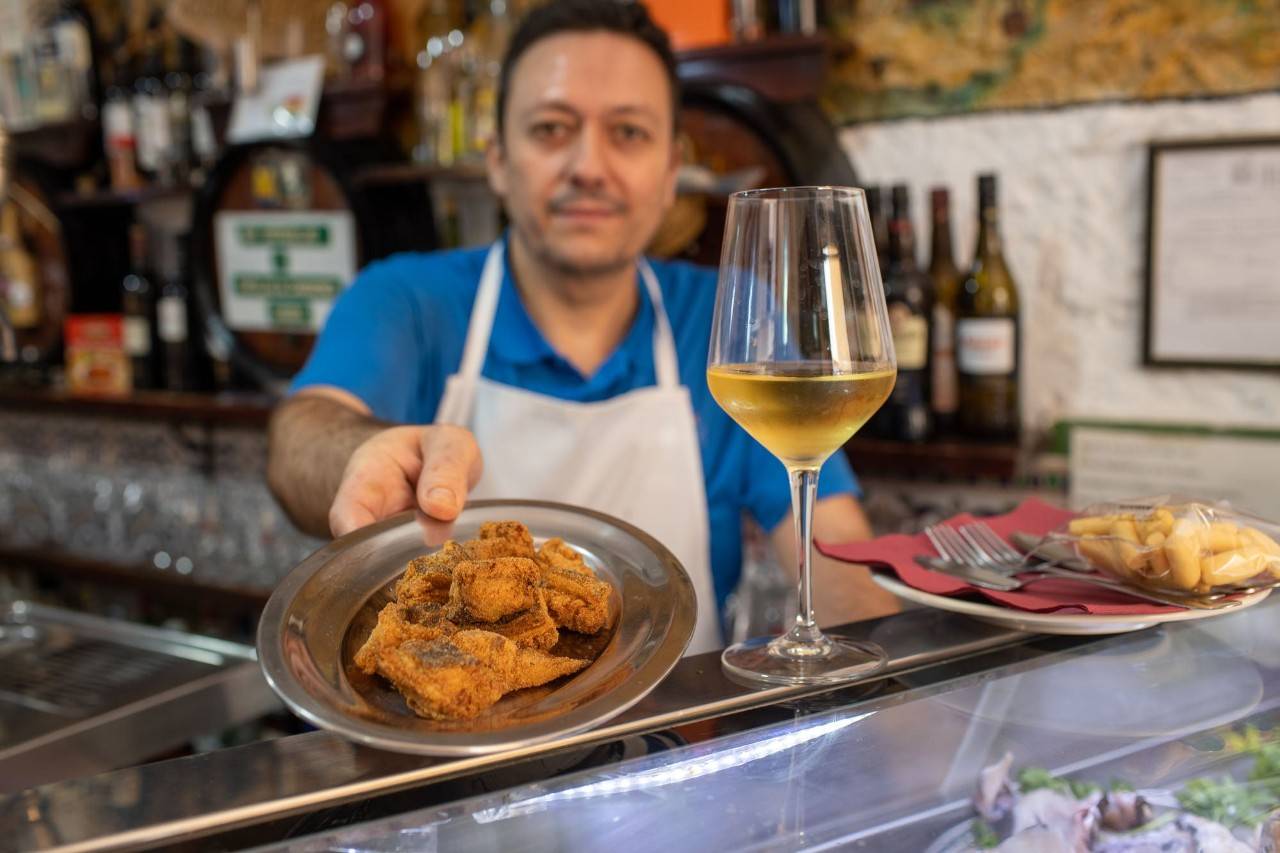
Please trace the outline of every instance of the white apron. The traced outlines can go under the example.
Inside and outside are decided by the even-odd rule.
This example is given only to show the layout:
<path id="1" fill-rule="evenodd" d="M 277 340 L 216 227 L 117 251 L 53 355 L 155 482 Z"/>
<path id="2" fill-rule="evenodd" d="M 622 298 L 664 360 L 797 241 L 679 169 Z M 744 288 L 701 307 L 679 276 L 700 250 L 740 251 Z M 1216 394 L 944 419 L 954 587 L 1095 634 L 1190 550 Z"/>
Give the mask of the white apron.
<path id="1" fill-rule="evenodd" d="M 483 456 L 484 474 L 469 497 L 548 500 L 584 506 L 618 517 L 649 533 L 671 550 L 690 574 L 697 597 L 697 625 L 686 655 L 723 647 L 710 566 L 709 525 L 696 424 L 688 389 L 680 385 L 674 341 L 655 276 L 646 261 L 639 268 L 656 315 L 653 348 L 657 383 L 595 404 L 566 401 L 489 380 L 481 376 L 499 296 L 503 271 L 503 243 L 497 243 L 489 250 L 474 303 L 459 372 L 449 377 L 435 423 L 463 426 L 473 432 Z"/>

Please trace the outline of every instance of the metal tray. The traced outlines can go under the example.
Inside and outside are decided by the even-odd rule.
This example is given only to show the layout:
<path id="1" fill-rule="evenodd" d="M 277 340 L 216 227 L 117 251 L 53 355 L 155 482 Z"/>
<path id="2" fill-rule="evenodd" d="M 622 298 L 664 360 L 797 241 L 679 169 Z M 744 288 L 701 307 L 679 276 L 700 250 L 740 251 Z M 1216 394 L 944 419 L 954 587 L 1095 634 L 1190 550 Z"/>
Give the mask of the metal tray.
<path id="1" fill-rule="evenodd" d="M 476 501 L 466 506 L 449 535 L 457 541 L 473 537 L 482 522 L 509 519 L 524 522 L 538 541 L 558 535 L 581 552 L 599 576 L 613 585 L 618 613 L 613 634 L 594 663 L 571 678 L 504 697 L 486 716 L 462 724 L 423 720 L 409 711 L 397 693 L 379 679 L 367 678 L 352 666 L 352 658 L 409 559 L 430 551 L 412 513 L 405 513 L 347 535 L 312 554 L 283 580 L 266 606 L 258 629 L 258 655 L 267 681 L 291 710 L 311 723 L 369 746 L 402 752 L 447 756 L 478 755 L 548 741 L 596 726 L 635 704 L 663 679 L 679 659 L 691 638 L 696 618 L 695 592 L 687 573 L 672 554 L 652 537 L 620 520 L 587 509 L 540 501 Z"/>

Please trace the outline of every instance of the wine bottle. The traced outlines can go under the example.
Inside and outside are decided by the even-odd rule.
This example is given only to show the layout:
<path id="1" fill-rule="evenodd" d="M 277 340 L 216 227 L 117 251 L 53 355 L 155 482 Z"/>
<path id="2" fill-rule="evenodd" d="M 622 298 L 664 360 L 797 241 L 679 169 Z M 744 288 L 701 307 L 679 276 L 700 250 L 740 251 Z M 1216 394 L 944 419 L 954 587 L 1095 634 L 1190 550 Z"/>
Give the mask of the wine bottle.
<path id="1" fill-rule="evenodd" d="M 130 271 L 122 281 L 122 310 L 124 317 L 123 333 L 125 350 L 130 362 L 132 387 L 136 389 L 154 388 L 155 380 L 153 334 L 154 290 L 146 271 L 148 259 L 146 227 L 140 223 L 134 223 L 129 230 Z"/>
<path id="2" fill-rule="evenodd" d="M 979 230 L 973 265 L 958 294 L 956 309 L 956 343 L 959 401 L 958 420 L 961 430 L 972 437 L 997 440 L 1015 439 L 1019 430 L 1019 310 L 1017 289 L 1003 256 L 999 231 L 996 177 L 985 173 L 979 177 Z"/>
<path id="3" fill-rule="evenodd" d="M 888 223 L 885 217 L 885 207 L 882 189 L 877 186 L 866 187 L 866 195 L 870 221 L 877 252 L 877 261 L 883 277 L 887 272 L 889 261 L 888 253 L 889 245 Z"/>
<path id="4" fill-rule="evenodd" d="M 953 431 L 958 402 L 954 333 L 956 301 L 962 278 L 954 259 L 950 218 L 949 192 L 944 188 L 934 188 L 930 194 L 932 218 L 930 263 L 928 273 L 933 285 L 934 297 L 931 333 L 931 403 L 935 432 L 946 433 Z"/>
<path id="5" fill-rule="evenodd" d="M 929 383 L 929 357 L 930 347 L 929 320 L 933 302 L 931 281 L 920 269 L 916 260 L 913 230 L 910 218 L 908 189 L 903 184 L 892 187 L 892 218 L 889 224 L 889 254 L 887 271 L 884 277 L 885 294 L 897 360 L 897 381 L 882 411 L 883 430 L 892 438 L 915 442 L 928 440 L 931 430 Z"/>
<path id="6" fill-rule="evenodd" d="M 161 257 L 160 272 L 163 284 L 157 303 L 157 330 L 161 345 L 164 388 L 173 391 L 190 391 L 189 373 L 191 369 L 191 354 L 188 315 L 188 291 L 183 279 L 184 261 L 182 255 L 181 238 L 170 234 L 165 241 Z"/>

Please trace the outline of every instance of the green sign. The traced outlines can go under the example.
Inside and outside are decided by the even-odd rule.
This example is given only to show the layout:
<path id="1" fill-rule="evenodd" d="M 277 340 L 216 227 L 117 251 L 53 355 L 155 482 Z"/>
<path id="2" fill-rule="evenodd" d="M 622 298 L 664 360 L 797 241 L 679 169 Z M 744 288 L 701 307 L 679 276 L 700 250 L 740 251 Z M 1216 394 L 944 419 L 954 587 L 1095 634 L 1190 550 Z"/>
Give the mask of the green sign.
<path id="1" fill-rule="evenodd" d="M 331 240 L 328 225 L 282 224 L 263 224 L 243 225 L 238 228 L 238 236 L 243 245 L 252 245 L 327 246 Z"/>
<path id="2" fill-rule="evenodd" d="M 333 299 L 342 291 L 342 280 L 329 276 L 286 273 L 242 274 L 233 276 L 233 285 L 235 293 L 242 296 L 275 299 L 289 298 L 298 299 Z"/>
<path id="3" fill-rule="evenodd" d="M 273 326 L 279 328 L 310 328 L 312 316 L 310 301 L 303 299 L 270 299 L 268 303 L 269 315 Z"/>

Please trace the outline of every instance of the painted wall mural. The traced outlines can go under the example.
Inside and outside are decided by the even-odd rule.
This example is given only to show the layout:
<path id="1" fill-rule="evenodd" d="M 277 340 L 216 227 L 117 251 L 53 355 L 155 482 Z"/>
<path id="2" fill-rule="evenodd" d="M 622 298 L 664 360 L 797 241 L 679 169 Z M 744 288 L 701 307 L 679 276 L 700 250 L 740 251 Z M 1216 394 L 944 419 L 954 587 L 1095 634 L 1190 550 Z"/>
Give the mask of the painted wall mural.
<path id="1" fill-rule="evenodd" d="M 826 101 L 834 118 L 846 122 L 1052 106 L 1112 100 L 1145 100 L 1226 95 L 1280 89 L 1280 0 L 833 0 L 831 12 L 838 45 Z"/>

